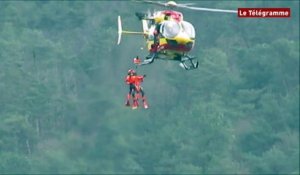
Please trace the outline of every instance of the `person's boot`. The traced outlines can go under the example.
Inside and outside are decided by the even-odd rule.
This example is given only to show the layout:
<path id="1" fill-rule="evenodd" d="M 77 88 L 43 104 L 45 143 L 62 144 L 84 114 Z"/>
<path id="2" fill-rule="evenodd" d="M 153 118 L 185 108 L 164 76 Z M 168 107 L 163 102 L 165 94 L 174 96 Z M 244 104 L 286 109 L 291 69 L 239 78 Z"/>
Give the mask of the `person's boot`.
<path id="1" fill-rule="evenodd" d="M 129 108 L 130 104 L 130 94 L 128 94 L 126 99 L 125 106 L 128 106 Z"/>
<path id="2" fill-rule="evenodd" d="M 138 103 L 136 99 L 134 99 L 133 102 L 132 109 L 137 109 L 138 105 Z"/>
<path id="3" fill-rule="evenodd" d="M 145 97 L 143 97 L 143 105 L 146 110 L 148 107 L 149 107 L 147 101 Z"/>

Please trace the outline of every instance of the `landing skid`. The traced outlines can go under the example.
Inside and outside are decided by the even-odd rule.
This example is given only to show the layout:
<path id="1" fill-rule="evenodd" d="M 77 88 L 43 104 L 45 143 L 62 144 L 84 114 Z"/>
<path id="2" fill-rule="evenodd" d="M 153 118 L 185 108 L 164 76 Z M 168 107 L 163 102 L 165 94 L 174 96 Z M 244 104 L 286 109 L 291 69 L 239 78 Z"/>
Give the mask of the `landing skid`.
<path id="1" fill-rule="evenodd" d="M 196 58 L 194 57 L 192 57 L 187 55 L 182 57 L 179 65 L 184 69 L 186 70 L 190 70 L 197 69 L 199 65 L 199 62 L 197 60 L 193 60 Z"/>
<path id="2" fill-rule="evenodd" d="M 197 60 L 193 60 L 196 58 L 188 55 L 186 55 L 181 57 L 179 55 L 176 60 L 180 61 L 179 65 L 184 69 L 186 70 L 190 70 L 197 69 L 199 65 L 199 64 Z M 157 58 L 157 54 L 155 53 L 151 53 L 151 54 L 147 56 L 145 60 L 141 63 L 138 65 L 145 65 L 150 64 L 154 62 L 154 58 L 155 59 Z"/>

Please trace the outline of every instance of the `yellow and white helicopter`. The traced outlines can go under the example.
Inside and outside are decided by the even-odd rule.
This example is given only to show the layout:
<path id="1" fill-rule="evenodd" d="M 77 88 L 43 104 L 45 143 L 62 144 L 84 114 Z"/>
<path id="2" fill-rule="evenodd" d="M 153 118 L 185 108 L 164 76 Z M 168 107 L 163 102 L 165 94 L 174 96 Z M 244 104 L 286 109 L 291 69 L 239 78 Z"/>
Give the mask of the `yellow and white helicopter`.
<path id="1" fill-rule="evenodd" d="M 195 57 L 188 54 L 193 48 L 195 43 L 195 29 L 192 24 L 184 20 L 183 19 L 183 14 L 180 12 L 171 9 L 169 10 L 157 11 L 152 14 L 142 13 L 136 13 L 136 16 L 141 20 L 143 28 L 143 32 L 126 31 L 122 29 L 122 23 L 121 18 L 122 17 L 118 16 L 118 40 L 117 44 L 119 45 L 121 41 L 122 34 L 138 34 L 143 35 L 146 40 L 147 49 L 149 52 L 149 54 L 144 61 L 138 65 L 143 65 L 153 63 L 154 59 L 172 60 L 179 61 L 182 68 L 189 70 L 198 68 L 199 64 Z M 191 6 L 191 3 L 182 4 L 178 4 L 173 1 L 170 1 L 166 3 L 155 1 L 137 1 L 140 2 L 149 3 L 172 8 L 183 8 L 195 10 L 215 12 L 234 13 L 238 12 L 235 10 L 229 10 L 206 8 L 197 7 Z"/>

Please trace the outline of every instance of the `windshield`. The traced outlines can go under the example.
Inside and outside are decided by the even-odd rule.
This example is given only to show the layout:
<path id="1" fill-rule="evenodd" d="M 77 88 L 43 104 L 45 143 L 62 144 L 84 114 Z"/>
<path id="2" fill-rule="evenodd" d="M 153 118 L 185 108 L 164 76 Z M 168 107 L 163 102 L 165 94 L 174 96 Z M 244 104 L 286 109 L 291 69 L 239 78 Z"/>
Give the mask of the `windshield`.
<path id="1" fill-rule="evenodd" d="M 195 38 L 195 30 L 192 24 L 188 22 L 184 21 L 182 21 L 182 27 L 184 32 L 191 38 Z"/>
<path id="2" fill-rule="evenodd" d="M 162 26 L 161 24 L 160 32 L 164 37 L 169 38 L 174 38 L 180 31 L 180 26 L 177 22 L 171 21 L 167 21 L 163 22 Z"/>

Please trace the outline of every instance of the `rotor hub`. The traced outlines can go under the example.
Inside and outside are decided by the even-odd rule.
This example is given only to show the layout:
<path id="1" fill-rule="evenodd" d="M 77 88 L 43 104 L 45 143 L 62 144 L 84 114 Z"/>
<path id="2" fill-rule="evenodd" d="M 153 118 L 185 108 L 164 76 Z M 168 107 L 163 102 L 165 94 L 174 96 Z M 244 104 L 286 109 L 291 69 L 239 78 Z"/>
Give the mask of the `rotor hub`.
<path id="1" fill-rule="evenodd" d="M 173 1 L 168 1 L 166 4 L 166 6 L 175 7 L 177 6 L 177 3 Z"/>

